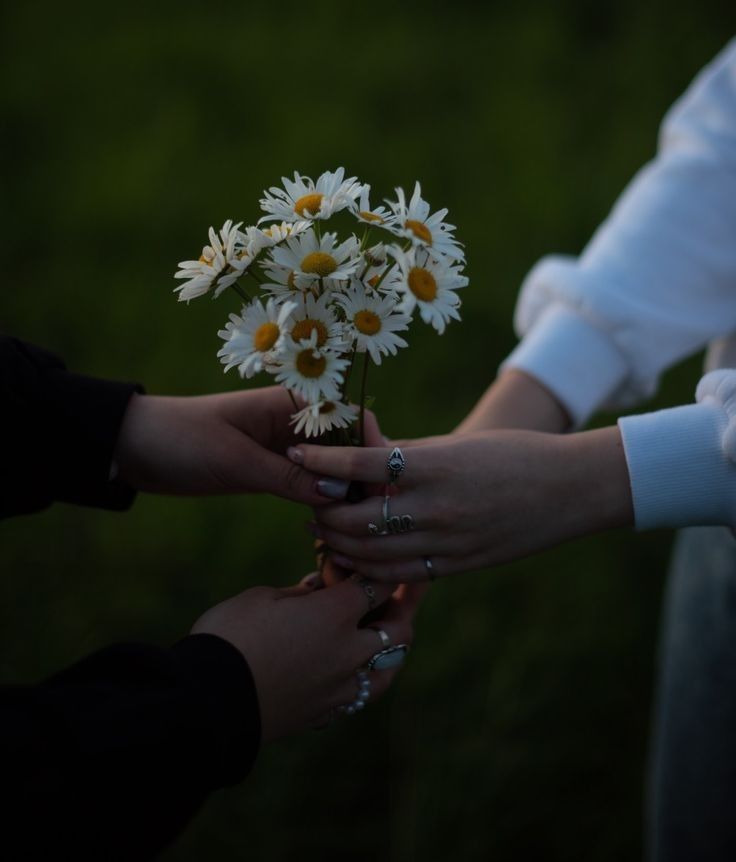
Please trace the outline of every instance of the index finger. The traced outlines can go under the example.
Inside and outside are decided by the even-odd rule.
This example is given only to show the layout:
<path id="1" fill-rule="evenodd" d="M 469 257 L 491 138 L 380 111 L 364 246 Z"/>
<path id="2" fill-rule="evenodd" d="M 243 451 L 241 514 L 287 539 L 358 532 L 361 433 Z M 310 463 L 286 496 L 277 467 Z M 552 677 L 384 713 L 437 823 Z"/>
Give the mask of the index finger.
<path id="1" fill-rule="evenodd" d="M 291 461 L 311 472 L 347 480 L 381 484 L 388 480 L 387 462 L 391 450 L 387 448 L 367 447 L 344 447 L 300 444 L 287 450 L 287 455 Z"/>

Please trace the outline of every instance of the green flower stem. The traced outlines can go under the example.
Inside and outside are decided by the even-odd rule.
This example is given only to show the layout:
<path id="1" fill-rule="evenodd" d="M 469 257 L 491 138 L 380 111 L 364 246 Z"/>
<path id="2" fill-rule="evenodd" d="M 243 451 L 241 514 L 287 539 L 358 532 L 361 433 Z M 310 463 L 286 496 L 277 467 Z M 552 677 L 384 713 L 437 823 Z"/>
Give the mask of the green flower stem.
<path id="1" fill-rule="evenodd" d="M 348 368 L 345 374 L 342 391 L 342 400 L 348 403 L 348 389 L 352 371 L 356 360 L 357 348 L 357 344 L 353 349 Z"/>
<path id="2" fill-rule="evenodd" d="M 231 286 L 244 302 L 249 303 L 252 301 L 252 297 L 236 282 L 231 285 Z"/>
<path id="3" fill-rule="evenodd" d="M 394 262 L 384 270 L 378 281 L 374 287 L 374 290 L 378 290 L 378 289 L 386 277 L 396 265 L 395 259 Z"/>
<path id="4" fill-rule="evenodd" d="M 287 392 L 288 392 L 294 408 L 297 413 L 300 409 L 293 393 L 292 390 L 287 388 Z"/>
<path id="5" fill-rule="evenodd" d="M 364 354 L 364 359 L 361 383 L 359 422 L 359 446 L 365 447 L 365 410 L 366 390 L 368 367 L 370 360 L 368 350 Z"/>
<path id="6" fill-rule="evenodd" d="M 366 248 L 368 244 L 368 240 L 370 236 L 371 230 L 370 226 L 366 226 L 362 239 L 360 247 L 361 254 Z"/>

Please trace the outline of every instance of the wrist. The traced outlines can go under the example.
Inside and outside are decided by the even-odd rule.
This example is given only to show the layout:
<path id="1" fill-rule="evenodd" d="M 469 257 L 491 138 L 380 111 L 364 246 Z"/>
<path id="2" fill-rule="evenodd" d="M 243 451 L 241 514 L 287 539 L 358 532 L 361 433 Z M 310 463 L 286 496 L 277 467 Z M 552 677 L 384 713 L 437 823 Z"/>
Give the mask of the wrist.
<path id="1" fill-rule="evenodd" d="M 634 525 L 634 516 L 630 480 L 621 434 L 617 426 L 592 431 L 580 432 L 559 439 L 560 453 L 559 468 L 564 481 L 569 485 L 565 496 L 568 503 L 570 527 L 573 535 L 580 536 L 604 530 Z"/>

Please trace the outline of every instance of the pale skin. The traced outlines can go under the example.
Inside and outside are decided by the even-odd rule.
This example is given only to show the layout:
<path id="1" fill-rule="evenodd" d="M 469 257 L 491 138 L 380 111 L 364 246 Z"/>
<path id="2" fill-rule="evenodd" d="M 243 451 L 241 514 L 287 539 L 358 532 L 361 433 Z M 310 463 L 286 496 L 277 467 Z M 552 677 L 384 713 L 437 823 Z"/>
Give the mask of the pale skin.
<path id="1" fill-rule="evenodd" d="M 285 388 L 275 386 L 256 390 L 192 397 L 133 395 L 125 414 L 114 455 L 120 481 L 139 490 L 163 494 L 196 495 L 268 492 L 303 504 L 319 506 L 345 495 L 348 483 L 317 488 L 318 477 L 295 465 L 286 458 L 286 448 L 298 441 L 289 423 L 295 408 Z M 375 425 L 375 419 L 369 415 L 368 422 Z"/>
<path id="2" fill-rule="evenodd" d="M 425 581 L 430 576 L 423 558 L 430 557 L 437 577 L 504 563 L 586 534 L 634 523 L 628 472 L 618 427 L 564 435 L 558 434 L 570 424 L 565 411 L 540 384 L 520 372 L 509 371 L 497 380 L 453 435 L 402 442 L 407 463 L 391 501 L 391 514 L 411 513 L 416 527 L 412 532 L 381 537 L 368 535 L 367 523 L 381 523 L 382 497 L 371 497 L 356 505 L 335 504 L 316 511 L 312 532 L 329 543 L 335 564 L 385 582 Z M 299 445 L 289 450 L 291 459 L 311 472 L 370 483 L 385 482 L 389 448 L 357 449 Z"/>
<path id="3" fill-rule="evenodd" d="M 290 461 L 285 454 L 287 447 L 297 442 L 288 422 L 296 409 L 282 386 L 256 390 L 195 397 L 132 396 L 125 414 L 114 454 L 119 479 L 134 488 L 151 493 L 193 495 L 268 492 L 318 508 L 346 495 L 348 481 L 326 481 Z M 358 691 L 356 672 L 383 646 L 377 633 L 361 624 L 370 608 L 366 592 L 353 578 L 329 590 L 318 589 L 323 581 L 315 574 L 291 589 L 252 588 L 208 610 L 193 626 L 192 633 L 211 633 L 228 641 L 244 655 L 252 671 L 258 695 L 263 742 L 327 722 L 333 710 L 354 700 Z M 393 644 L 411 644 L 413 619 L 422 591 L 414 587 L 376 586 L 376 604 L 380 606 L 370 624 L 385 630 Z M 397 672 L 393 671 L 371 672 L 371 701 L 383 694 Z M 366 433 L 371 442 L 381 440 L 374 417 L 366 414 Z"/>

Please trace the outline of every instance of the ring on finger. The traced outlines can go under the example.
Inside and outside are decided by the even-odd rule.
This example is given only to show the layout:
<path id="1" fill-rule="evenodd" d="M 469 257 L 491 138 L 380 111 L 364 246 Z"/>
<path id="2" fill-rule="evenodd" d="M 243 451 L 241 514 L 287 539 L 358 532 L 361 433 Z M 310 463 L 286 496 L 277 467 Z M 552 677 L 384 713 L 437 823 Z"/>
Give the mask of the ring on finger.
<path id="1" fill-rule="evenodd" d="M 356 673 L 358 684 L 358 693 L 355 699 L 349 704 L 338 707 L 338 711 L 347 715 L 353 715 L 364 708 L 370 697 L 371 682 L 365 670 L 360 670 Z"/>
<path id="2" fill-rule="evenodd" d="M 366 577 L 355 574 L 351 578 L 364 592 L 368 601 L 369 611 L 374 610 L 377 605 L 376 593 L 374 584 Z"/>
<path id="3" fill-rule="evenodd" d="M 429 580 L 435 580 L 437 576 L 434 566 L 429 556 L 424 556 L 423 559 L 427 575 Z"/>
<path id="4" fill-rule="evenodd" d="M 371 522 L 368 526 L 369 534 L 378 536 L 395 535 L 409 532 L 415 528 L 415 524 L 413 516 L 409 514 L 395 515 L 390 515 L 390 495 L 386 494 L 382 506 L 383 528 L 381 529 L 375 524 Z"/>
<path id="5" fill-rule="evenodd" d="M 390 495 L 385 492 L 382 507 L 382 513 L 383 525 L 380 527 L 372 522 L 368 524 L 368 530 L 370 535 L 382 536 L 389 535 L 388 524 L 390 516 Z"/>
<path id="6" fill-rule="evenodd" d="M 375 626 L 369 626 L 370 629 L 376 632 L 379 637 L 381 641 L 382 646 L 385 650 L 393 646 L 389 637 L 385 631 Z"/>
<path id="7" fill-rule="evenodd" d="M 374 654 L 368 662 L 367 666 L 369 670 L 374 671 L 386 670 L 395 668 L 403 664 L 409 649 L 408 644 L 399 644 L 384 649 Z"/>
<path id="8" fill-rule="evenodd" d="M 387 462 L 387 467 L 390 484 L 395 484 L 405 469 L 406 465 L 406 461 L 404 455 L 399 447 L 394 447 L 389 456 Z"/>

